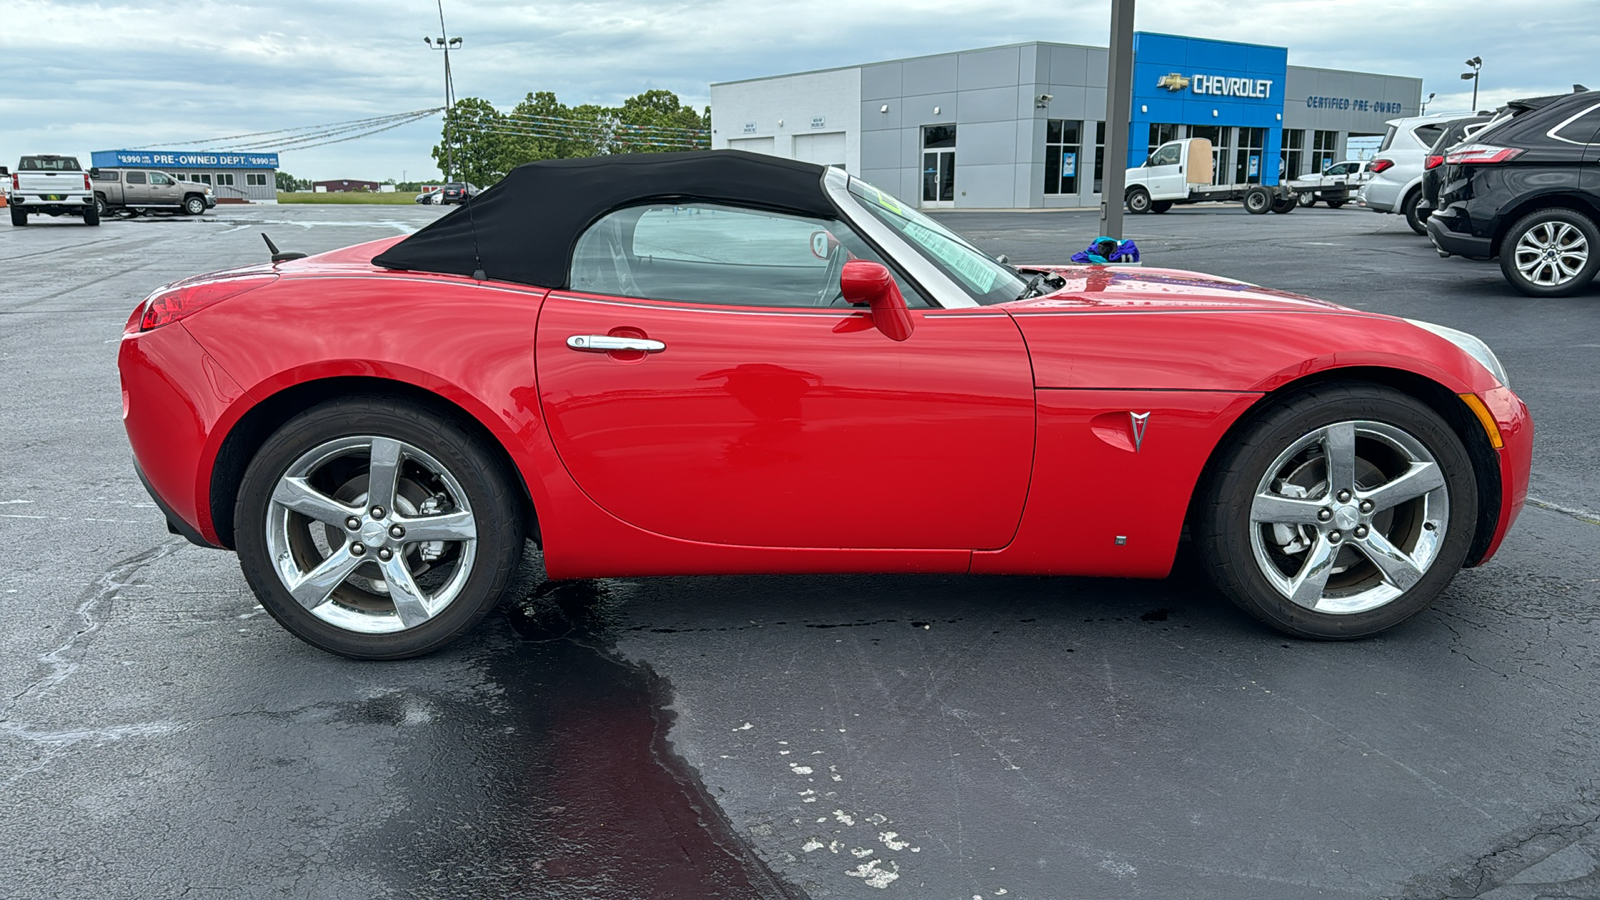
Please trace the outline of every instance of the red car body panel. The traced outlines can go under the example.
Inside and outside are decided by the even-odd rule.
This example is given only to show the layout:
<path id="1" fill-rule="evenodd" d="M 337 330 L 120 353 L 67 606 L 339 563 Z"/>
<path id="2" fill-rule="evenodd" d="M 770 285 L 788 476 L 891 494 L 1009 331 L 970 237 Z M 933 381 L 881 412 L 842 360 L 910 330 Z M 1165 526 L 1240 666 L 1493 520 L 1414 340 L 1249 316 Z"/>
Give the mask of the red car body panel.
<path id="1" fill-rule="evenodd" d="M 1070 284 L 1049 297 L 984 309 L 912 311 L 915 330 L 907 342 L 889 341 L 860 311 L 727 309 L 590 297 L 527 287 L 378 269 L 367 262 L 392 239 L 280 265 L 278 282 L 199 310 L 176 324 L 126 336 L 121 349 L 125 420 L 137 459 L 163 506 L 211 543 L 222 543 L 210 515 L 213 466 L 226 436 L 251 409 L 282 391 L 320 378 L 357 377 L 402 382 L 457 404 L 504 447 L 537 509 L 547 572 L 555 578 L 649 574 L 863 572 L 1023 572 L 1159 577 L 1169 570 L 1190 496 L 1221 435 L 1267 391 L 1302 376 L 1347 366 L 1382 366 L 1410 371 L 1485 400 L 1504 437 L 1500 469 L 1504 498 L 1491 553 L 1526 496 L 1532 430 L 1521 402 L 1455 345 L 1401 321 L 1192 274 L 1147 270 L 1138 275 L 1063 267 Z M 631 332 L 666 342 L 667 350 L 643 358 L 573 351 L 568 336 Z M 1151 413 L 1136 447 L 1129 412 Z"/>
<path id="2" fill-rule="evenodd" d="M 574 480 L 596 504 L 622 520 L 656 533 L 706 543 L 810 548 L 947 549 L 1000 548 L 1011 541 L 1022 514 L 1034 452 L 1034 389 L 1026 345 L 1010 316 L 992 310 L 915 310 L 913 340 L 893 341 L 873 326 L 869 314 L 849 309 L 720 309 L 694 305 L 625 301 L 557 292 L 546 300 L 540 317 L 537 353 L 541 399 L 554 444 Z M 589 334 L 647 338 L 667 344 L 663 352 L 596 353 L 573 350 L 566 339 Z"/>

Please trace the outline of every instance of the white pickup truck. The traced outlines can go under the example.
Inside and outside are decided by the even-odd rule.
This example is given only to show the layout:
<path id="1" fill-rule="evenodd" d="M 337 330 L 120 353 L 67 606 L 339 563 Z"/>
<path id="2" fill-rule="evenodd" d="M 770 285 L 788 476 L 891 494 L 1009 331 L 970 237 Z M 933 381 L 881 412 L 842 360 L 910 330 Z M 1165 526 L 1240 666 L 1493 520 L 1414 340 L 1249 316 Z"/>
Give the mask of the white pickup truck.
<path id="1" fill-rule="evenodd" d="M 1291 180 L 1289 184 L 1298 196 L 1300 205 L 1309 207 L 1321 199 L 1331 208 L 1337 208 L 1354 199 L 1360 187 L 1371 177 L 1370 162 L 1361 160 L 1343 160 L 1328 166 L 1319 174 L 1308 174 Z"/>
<path id="2" fill-rule="evenodd" d="M 1202 137 L 1166 142 L 1151 153 L 1144 164 L 1126 171 L 1125 204 L 1131 213 L 1164 213 L 1174 205 L 1207 201 L 1242 200 L 1247 211 L 1253 214 L 1288 213 L 1296 207 L 1296 195 L 1286 186 L 1275 187 L 1256 183 L 1215 184 L 1214 161 L 1211 141 Z"/>
<path id="3" fill-rule="evenodd" d="M 16 170 L 10 174 L 6 190 L 12 226 L 26 226 L 30 214 L 66 215 L 81 217 L 85 225 L 98 226 L 100 221 L 88 175 L 82 170 L 76 157 L 48 154 L 22 156 Z"/>

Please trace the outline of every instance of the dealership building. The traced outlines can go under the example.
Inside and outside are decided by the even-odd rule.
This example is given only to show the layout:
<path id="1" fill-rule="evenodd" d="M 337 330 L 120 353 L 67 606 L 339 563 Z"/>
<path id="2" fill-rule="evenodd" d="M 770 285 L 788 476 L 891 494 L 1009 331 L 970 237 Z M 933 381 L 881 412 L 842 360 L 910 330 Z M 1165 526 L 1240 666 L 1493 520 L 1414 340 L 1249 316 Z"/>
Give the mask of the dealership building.
<path id="1" fill-rule="evenodd" d="M 1038 208 L 1098 206 L 1104 164 L 1107 49 L 1098 47 L 1033 42 L 711 85 L 712 147 L 740 149 L 838 166 L 924 208 Z M 1275 184 L 1343 158 L 1349 138 L 1384 134 L 1386 120 L 1419 114 L 1422 83 L 1416 78 L 1288 65 L 1286 48 L 1140 32 L 1134 38 L 1132 113 L 1127 166 L 1138 166 L 1161 142 L 1199 136 L 1212 141 L 1218 182 Z"/>
<path id="2" fill-rule="evenodd" d="M 119 168 L 152 169 L 176 176 L 180 180 L 202 183 L 212 187 L 218 202 L 242 202 L 277 203 L 275 173 L 279 166 L 279 158 L 277 153 L 167 150 L 104 150 L 91 153 L 91 165 L 96 168 Z"/>

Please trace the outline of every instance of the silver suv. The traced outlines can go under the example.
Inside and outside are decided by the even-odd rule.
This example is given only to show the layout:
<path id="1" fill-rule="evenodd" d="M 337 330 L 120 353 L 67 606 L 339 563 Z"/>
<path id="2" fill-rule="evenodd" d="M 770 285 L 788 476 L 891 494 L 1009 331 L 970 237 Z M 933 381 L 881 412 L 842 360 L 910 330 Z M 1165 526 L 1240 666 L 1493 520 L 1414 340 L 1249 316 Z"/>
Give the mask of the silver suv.
<path id="1" fill-rule="evenodd" d="M 1371 175 L 1358 194 L 1358 204 L 1376 212 L 1404 215 L 1411 228 L 1419 235 L 1427 234 L 1423 215 L 1418 211 L 1425 158 L 1433 144 L 1453 121 L 1462 117 L 1458 115 L 1432 115 L 1389 120 L 1387 131 L 1378 151 L 1371 163 Z"/>

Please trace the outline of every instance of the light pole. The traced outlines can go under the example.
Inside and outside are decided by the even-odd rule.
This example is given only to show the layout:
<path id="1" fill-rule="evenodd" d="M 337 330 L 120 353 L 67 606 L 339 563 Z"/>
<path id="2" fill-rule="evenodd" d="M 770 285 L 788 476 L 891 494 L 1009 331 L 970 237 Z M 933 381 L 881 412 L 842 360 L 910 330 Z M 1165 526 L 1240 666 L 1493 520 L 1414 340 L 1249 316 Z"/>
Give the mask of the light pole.
<path id="1" fill-rule="evenodd" d="M 1108 54 L 1105 160 L 1102 166 L 1103 173 L 1099 228 L 1101 235 L 1122 240 L 1124 236 L 1123 227 L 1124 188 L 1129 155 L 1135 0 L 1111 0 L 1111 30 Z"/>
<path id="2" fill-rule="evenodd" d="M 436 39 L 425 36 L 424 43 L 432 49 L 444 51 L 444 79 L 445 99 L 444 138 L 446 153 L 446 161 L 445 182 L 451 181 L 454 169 L 453 154 L 453 145 L 450 132 L 450 117 L 454 102 L 453 81 L 449 55 L 450 49 L 459 49 L 462 45 L 462 37 L 448 37 L 442 6 L 442 0 L 438 0 L 441 35 Z"/>
<path id="3" fill-rule="evenodd" d="M 1479 81 L 1479 73 L 1482 63 L 1481 57 L 1476 56 L 1464 62 L 1466 65 L 1472 68 L 1472 72 L 1462 73 L 1460 77 L 1463 80 L 1471 80 L 1473 83 L 1473 96 L 1471 109 L 1473 113 L 1477 113 L 1477 101 Z"/>
<path id="4" fill-rule="evenodd" d="M 1433 100 L 1436 95 L 1436 92 L 1430 92 L 1426 100 L 1422 102 L 1420 114 L 1422 115 L 1426 115 L 1426 109 L 1429 103 Z"/>

